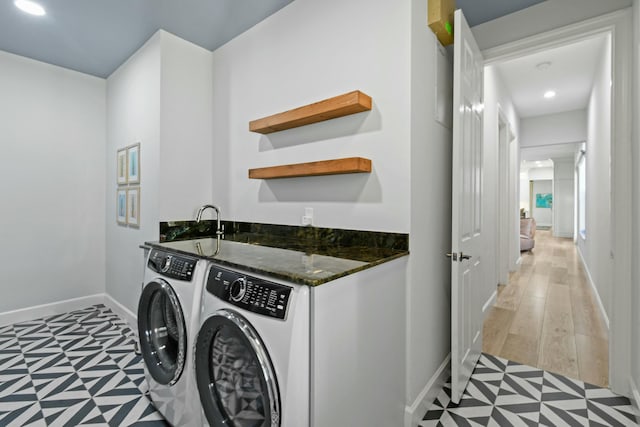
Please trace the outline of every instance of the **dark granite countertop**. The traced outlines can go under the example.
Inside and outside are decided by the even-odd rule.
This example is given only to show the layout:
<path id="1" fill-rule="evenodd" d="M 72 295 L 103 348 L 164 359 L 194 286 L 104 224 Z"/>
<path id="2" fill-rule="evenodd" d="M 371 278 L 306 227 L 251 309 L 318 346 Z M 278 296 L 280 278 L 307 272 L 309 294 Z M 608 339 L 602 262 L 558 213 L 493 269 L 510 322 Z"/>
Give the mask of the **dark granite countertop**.
<path id="1" fill-rule="evenodd" d="M 408 255 L 408 235 L 402 234 L 333 229 L 230 222 L 224 221 L 225 234 L 222 239 L 207 237 L 197 238 L 199 234 L 212 235 L 211 230 L 200 224 L 185 221 L 182 222 L 161 223 L 161 240 L 170 234 L 174 239 L 177 234 L 181 234 L 188 240 L 176 240 L 156 242 L 145 242 L 149 246 L 162 249 L 169 249 L 180 253 L 210 260 L 220 265 L 234 267 L 303 285 L 316 286 L 403 256 Z M 183 233 L 177 233 L 175 230 L 189 230 Z M 194 231 L 194 227 L 199 229 L 200 233 Z"/>

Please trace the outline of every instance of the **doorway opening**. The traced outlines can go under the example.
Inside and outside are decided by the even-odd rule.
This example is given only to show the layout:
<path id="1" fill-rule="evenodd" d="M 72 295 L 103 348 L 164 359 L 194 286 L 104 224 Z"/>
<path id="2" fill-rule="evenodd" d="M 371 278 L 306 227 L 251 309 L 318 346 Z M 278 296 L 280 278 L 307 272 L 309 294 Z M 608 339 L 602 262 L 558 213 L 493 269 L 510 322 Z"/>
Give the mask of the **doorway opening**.
<path id="1" fill-rule="evenodd" d="M 546 221 L 550 221 L 549 230 L 537 230 L 536 248 L 518 258 L 518 268 L 510 269 L 508 284 L 499 291 L 498 300 L 509 301 L 519 307 L 525 294 L 539 292 L 548 307 L 526 303 L 521 307 L 530 317 L 540 317 L 540 330 L 534 340 L 520 338 L 520 349 L 537 349 L 538 358 L 548 362 L 559 354 L 546 340 L 572 347 L 577 360 L 577 346 L 584 347 L 584 337 L 569 339 L 568 334 L 584 327 L 575 316 L 591 311 L 602 315 L 605 332 L 610 325 L 611 338 L 604 351 L 588 353 L 599 355 L 596 361 L 582 361 L 610 367 L 609 382 L 613 390 L 623 394 L 629 393 L 625 381 L 628 370 L 629 346 L 619 339 L 624 336 L 630 313 L 628 303 L 614 313 L 610 308 L 629 294 L 629 260 L 623 252 L 616 260 L 612 254 L 628 244 L 627 240 L 619 238 L 624 227 L 630 225 L 630 217 L 623 212 L 620 197 L 630 191 L 629 186 L 622 180 L 630 175 L 629 150 L 619 135 L 621 131 L 630 129 L 629 116 L 623 112 L 628 101 L 623 99 L 621 87 L 629 78 L 628 62 L 617 61 L 630 47 L 622 40 L 629 21 L 618 13 L 590 22 L 547 33 L 484 52 L 487 66 L 496 68 L 515 60 L 530 61 L 530 73 L 552 69 L 537 55 L 579 43 L 601 43 L 608 52 L 608 65 L 600 63 L 597 71 L 600 84 L 590 86 L 588 103 L 584 107 L 553 111 L 546 109 L 545 113 L 516 118 L 515 130 L 521 159 L 532 161 L 554 160 L 554 171 L 562 174 L 552 179 L 550 192 L 528 187 L 527 204 L 529 209 L 521 209 L 522 198 L 515 203 L 509 200 L 523 189 L 505 193 L 503 179 L 506 173 L 501 154 L 498 154 L 499 178 L 495 190 L 497 195 L 496 266 L 495 283 L 504 283 L 504 274 L 500 267 L 506 264 L 504 253 L 514 254 L 503 235 L 512 233 L 512 228 L 504 226 L 503 205 L 508 204 L 508 212 L 516 213 L 517 217 L 531 215 L 538 196 L 549 201 Z M 530 323 L 508 323 L 508 312 L 492 318 L 485 312 L 486 326 L 493 321 L 503 326 L 501 333 L 485 331 L 484 342 L 496 352 L 495 337 L 504 347 L 509 336 L 533 328 Z M 566 123 L 583 115 L 585 137 L 567 137 Z M 572 299 L 572 289 L 579 285 L 573 293 L 591 291 L 595 294 L 588 309 L 576 306 Z M 551 329 L 565 331 L 564 337 L 544 338 L 545 321 Z M 597 223 L 599 230 L 587 240 L 585 234 L 590 222 Z M 602 150 L 597 154 L 580 157 L 580 146 L 586 140 L 586 152 Z M 551 322 L 553 316 L 572 320 L 555 328 Z M 556 301 L 568 300 L 570 309 L 555 309 Z M 580 183 L 587 182 L 599 188 L 584 187 L 584 195 L 580 197 Z M 609 144 L 588 146 L 590 142 L 608 140 Z M 562 360 L 579 367 L 580 360 L 571 361 L 571 356 Z M 606 171 L 595 161 L 602 158 L 606 164 Z M 581 201 L 585 203 L 582 218 L 579 208 Z M 603 113 L 611 120 L 604 125 Z M 594 180 L 595 176 L 604 176 L 609 179 Z M 508 346 L 515 348 L 515 336 Z M 498 118 L 498 129 L 505 127 Z M 495 74 L 505 78 L 501 69 Z M 555 127 L 555 136 L 547 132 Z M 564 256 L 566 265 L 558 265 Z M 585 168 L 580 169 L 579 162 L 584 162 Z M 601 252 L 606 255 L 599 257 L 593 255 Z M 551 283 L 560 286 L 550 289 Z M 546 279 L 540 274 L 546 270 Z M 599 210 L 596 203 L 604 207 Z M 608 103 L 605 96 L 608 89 Z"/>

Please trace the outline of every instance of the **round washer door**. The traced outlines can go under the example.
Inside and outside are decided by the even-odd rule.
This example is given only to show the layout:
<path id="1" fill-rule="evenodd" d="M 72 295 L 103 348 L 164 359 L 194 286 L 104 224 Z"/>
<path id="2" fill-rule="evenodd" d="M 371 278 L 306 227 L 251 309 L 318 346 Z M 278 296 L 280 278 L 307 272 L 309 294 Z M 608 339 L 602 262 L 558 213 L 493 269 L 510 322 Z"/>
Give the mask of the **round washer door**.
<path id="1" fill-rule="evenodd" d="M 196 346 L 196 376 L 201 403 L 210 426 L 257 427 L 280 427 L 280 400 L 277 381 L 272 364 L 263 342 L 249 322 L 239 314 L 231 310 L 221 309 L 206 320 L 200 329 Z"/>
<path id="2" fill-rule="evenodd" d="M 141 352 L 148 371 L 155 381 L 164 385 L 172 385 L 177 382 L 184 369 L 187 345 L 187 333 L 183 313 L 176 293 L 168 283 L 160 279 L 156 279 L 145 286 L 139 301 L 138 314 L 138 323 Z"/>

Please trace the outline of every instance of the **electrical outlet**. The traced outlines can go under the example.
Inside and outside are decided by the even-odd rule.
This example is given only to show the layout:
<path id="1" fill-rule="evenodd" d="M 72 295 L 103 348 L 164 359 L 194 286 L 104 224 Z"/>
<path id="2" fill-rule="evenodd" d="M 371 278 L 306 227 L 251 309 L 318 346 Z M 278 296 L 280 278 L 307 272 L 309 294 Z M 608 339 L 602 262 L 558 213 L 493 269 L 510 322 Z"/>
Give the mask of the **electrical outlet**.
<path id="1" fill-rule="evenodd" d="M 305 208 L 304 214 L 302 218 L 301 222 L 303 226 L 309 226 L 313 225 L 313 208 Z"/>

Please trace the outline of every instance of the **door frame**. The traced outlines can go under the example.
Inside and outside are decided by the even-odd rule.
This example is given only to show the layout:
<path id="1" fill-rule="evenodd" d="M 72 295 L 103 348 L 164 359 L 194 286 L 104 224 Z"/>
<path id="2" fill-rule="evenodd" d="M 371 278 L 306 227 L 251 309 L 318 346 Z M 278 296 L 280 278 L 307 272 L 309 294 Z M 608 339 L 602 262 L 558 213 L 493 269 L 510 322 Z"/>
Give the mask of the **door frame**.
<path id="1" fill-rule="evenodd" d="M 498 166 L 497 195 L 496 199 L 497 203 L 496 228 L 497 235 L 496 268 L 498 284 L 508 285 L 509 273 L 517 268 L 516 264 L 518 256 L 514 254 L 514 239 L 518 239 L 519 234 L 514 227 L 517 221 L 516 210 L 517 212 L 516 195 L 512 190 L 517 191 L 517 186 L 515 180 L 518 173 L 519 167 L 512 163 L 513 150 L 518 150 L 515 146 L 515 134 L 511 124 L 499 103 L 497 109 L 498 143 Z"/>
<path id="2" fill-rule="evenodd" d="M 578 41 L 600 34 L 610 34 L 612 42 L 612 54 L 611 151 L 611 210 L 612 284 L 612 307 L 616 307 L 609 315 L 610 324 L 609 337 L 609 381 L 611 389 L 617 393 L 629 396 L 631 392 L 631 330 L 631 255 L 632 243 L 631 238 L 632 212 L 626 206 L 631 199 L 632 157 L 631 146 L 632 124 L 631 118 L 632 98 L 632 18 L 631 7 L 597 17 L 484 50 L 485 66 Z"/>

